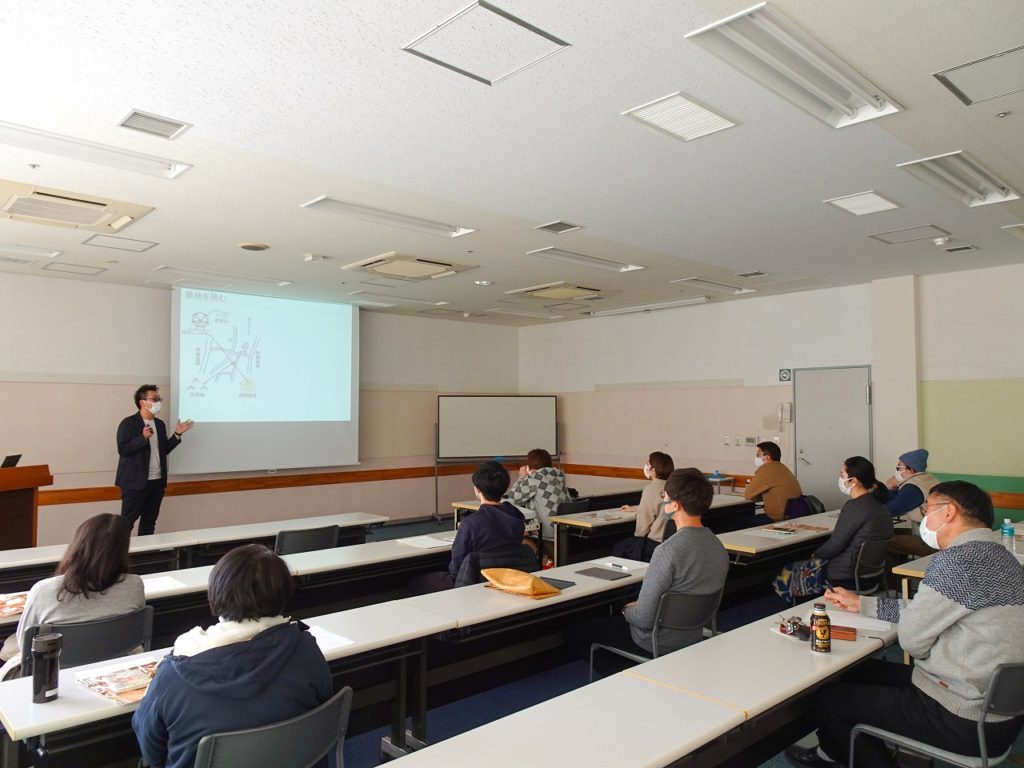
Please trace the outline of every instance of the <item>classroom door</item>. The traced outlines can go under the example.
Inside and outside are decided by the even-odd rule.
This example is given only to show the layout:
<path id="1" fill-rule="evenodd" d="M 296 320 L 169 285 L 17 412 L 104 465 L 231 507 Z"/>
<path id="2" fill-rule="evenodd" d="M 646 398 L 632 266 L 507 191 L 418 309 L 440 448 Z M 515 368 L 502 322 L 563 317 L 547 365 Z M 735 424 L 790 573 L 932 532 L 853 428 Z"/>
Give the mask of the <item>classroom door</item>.
<path id="1" fill-rule="evenodd" d="M 847 457 L 858 455 L 871 459 L 871 423 L 870 366 L 835 368 L 794 369 L 794 433 L 796 464 L 796 474 L 804 493 L 818 497 L 828 510 L 839 509 L 846 498 L 838 489 L 837 480 L 842 463 Z"/>

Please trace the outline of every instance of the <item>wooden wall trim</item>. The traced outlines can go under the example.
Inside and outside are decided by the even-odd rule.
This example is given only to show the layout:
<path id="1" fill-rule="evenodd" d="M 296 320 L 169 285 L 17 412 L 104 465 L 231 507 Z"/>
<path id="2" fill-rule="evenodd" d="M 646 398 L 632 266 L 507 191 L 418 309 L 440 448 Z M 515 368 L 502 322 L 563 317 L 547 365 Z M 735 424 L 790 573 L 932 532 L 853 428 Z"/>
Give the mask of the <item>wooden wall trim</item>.
<path id="1" fill-rule="evenodd" d="M 435 467 L 425 466 L 284 475 L 276 475 L 196 481 L 169 482 L 167 489 L 168 496 L 248 491 L 408 479 L 433 478 Z M 115 485 L 39 491 L 39 506 L 114 501 L 121 499 L 119 490 Z M 637 468 L 582 464 L 560 464 L 561 469 L 567 474 L 635 480 L 644 480 L 642 472 Z M 995 507 L 1005 509 L 1024 509 L 1024 493 L 989 492 Z M 477 464 L 447 464 L 437 467 L 441 476 L 469 475 L 476 469 Z M 750 476 L 742 475 L 730 475 L 735 477 L 735 487 L 741 489 Z M 510 474 L 518 468 L 509 466 Z"/>

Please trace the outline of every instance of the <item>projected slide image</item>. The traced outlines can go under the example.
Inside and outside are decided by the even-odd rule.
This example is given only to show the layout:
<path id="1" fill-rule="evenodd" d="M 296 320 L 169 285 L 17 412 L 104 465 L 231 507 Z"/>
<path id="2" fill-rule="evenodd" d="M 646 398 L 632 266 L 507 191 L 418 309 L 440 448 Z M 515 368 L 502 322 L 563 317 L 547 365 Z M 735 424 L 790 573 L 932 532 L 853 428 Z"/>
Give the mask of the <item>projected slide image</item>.
<path id="1" fill-rule="evenodd" d="M 351 402 L 351 307 L 183 288 L 180 309 L 178 377 L 181 417 L 207 422 L 270 421 L 349 421 Z"/>

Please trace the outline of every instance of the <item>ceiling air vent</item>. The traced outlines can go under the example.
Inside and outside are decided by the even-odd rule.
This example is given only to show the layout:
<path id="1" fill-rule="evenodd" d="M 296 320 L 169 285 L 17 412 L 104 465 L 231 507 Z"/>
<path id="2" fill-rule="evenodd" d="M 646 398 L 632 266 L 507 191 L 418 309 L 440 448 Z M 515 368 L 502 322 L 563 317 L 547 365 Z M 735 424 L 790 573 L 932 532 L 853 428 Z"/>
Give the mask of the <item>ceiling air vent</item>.
<path id="1" fill-rule="evenodd" d="M 968 245 L 964 245 L 960 246 L 956 246 L 944 249 L 948 253 L 958 253 L 977 250 L 976 246 Z"/>
<path id="2" fill-rule="evenodd" d="M 601 289 L 567 284 L 563 281 L 555 282 L 506 291 L 506 295 L 519 295 L 548 300 L 555 300 L 559 301 L 587 299 L 601 295 Z"/>
<path id="3" fill-rule="evenodd" d="M 133 109 L 119 124 L 120 126 L 148 134 L 171 140 L 175 139 L 192 126 L 189 123 Z"/>
<path id="4" fill-rule="evenodd" d="M 29 265 L 34 262 L 30 259 L 25 259 L 14 257 L 9 257 L 0 255 L 0 264 L 12 264 Z"/>
<path id="5" fill-rule="evenodd" d="M 153 210 L 149 207 L 61 190 L 45 188 L 0 179 L 0 216 L 16 221 L 92 231 L 108 234 L 117 233 L 129 224 Z"/>
<path id="6" fill-rule="evenodd" d="M 582 226 L 562 221 L 554 221 L 549 223 L 535 227 L 533 227 L 537 230 L 547 231 L 556 234 L 561 234 L 582 229 Z"/>
<path id="7" fill-rule="evenodd" d="M 341 270 L 358 270 L 407 281 L 420 281 L 447 277 L 474 268 L 478 265 L 458 264 L 433 259 L 429 259 L 393 252 L 383 254 L 342 266 Z"/>

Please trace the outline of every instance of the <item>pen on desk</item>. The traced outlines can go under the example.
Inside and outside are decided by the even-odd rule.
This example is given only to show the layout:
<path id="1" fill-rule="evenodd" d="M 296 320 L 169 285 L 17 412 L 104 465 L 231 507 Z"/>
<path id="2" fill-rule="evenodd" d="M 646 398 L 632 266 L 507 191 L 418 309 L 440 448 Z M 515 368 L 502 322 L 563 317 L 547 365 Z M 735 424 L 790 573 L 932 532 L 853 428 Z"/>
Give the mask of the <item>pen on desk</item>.
<path id="1" fill-rule="evenodd" d="M 609 562 L 605 564 L 609 567 L 628 572 L 630 569 L 622 565 L 613 562 Z"/>

